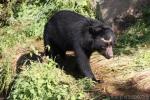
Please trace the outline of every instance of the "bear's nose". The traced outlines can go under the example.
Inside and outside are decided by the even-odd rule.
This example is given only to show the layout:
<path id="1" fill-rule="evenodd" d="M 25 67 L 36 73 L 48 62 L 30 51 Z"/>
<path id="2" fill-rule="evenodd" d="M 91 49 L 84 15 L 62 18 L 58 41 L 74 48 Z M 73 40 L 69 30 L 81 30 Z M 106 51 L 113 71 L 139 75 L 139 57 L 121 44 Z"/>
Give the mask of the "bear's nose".
<path id="1" fill-rule="evenodd" d="M 107 56 L 105 57 L 108 59 L 112 58 L 113 57 Z"/>
<path id="2" fill-rule="evenodd" d="M 107 54 L 106 57 L 108 59 L 112 58 L 113 56 L 113 54 Z"/>
<path id="3" fill-rule="evenodd" d="M 108 56 L 111 58 L 113 57 L 113 53 Z"/>

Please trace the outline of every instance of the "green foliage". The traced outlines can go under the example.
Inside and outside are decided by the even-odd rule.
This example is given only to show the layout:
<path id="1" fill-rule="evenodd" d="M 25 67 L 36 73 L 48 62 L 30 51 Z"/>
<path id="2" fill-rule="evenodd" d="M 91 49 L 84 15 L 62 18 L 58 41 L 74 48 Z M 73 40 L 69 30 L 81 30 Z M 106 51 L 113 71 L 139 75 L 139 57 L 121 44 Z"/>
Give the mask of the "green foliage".
<path id="1" fill-rule="evenodd" d="M 150 25 L 150 21 L 149 18 L 150 14 L 150 10 L 149 6 L 145 6 L 142 10 L 143 14 L 143 18 L 144 22 L 148 25 Z"/>
<path id="2" fill-rule="evenodd" d="M 79 80 L 79 84 L 83 86 L 82 87 L 85 89 L 83 90 L 91 90 L 94 85 L 94 83 L 91 79 L 87 78 L 83 78 L 85 79 Z"/>
<path id="3" fill-rule="evenodd" d="M 142 21 L 144 20 L 139 20 L 139 22 L 137 22 L 134 26 L 130 27 L 130 29 L 125 32 L 122 36 L 120 36 L 117 42 L 116 48 L 115 49 L 115 53 L 118 54 L 132 54 L 132 51 L 134 51 L 140 47 L 143 46 L 149 46 L 150 40 L 150 33 L 149 35 L 150 30 L 150 26 L 148 26 Z"/>
<path id="4" fill-rule="evenodd" d="M 8 89 L 11 82 L 12 75 L 12 73 L 13 75 L 12 70 L 10 66 L 10 63 L 7 61 L 3 61 L 5 62 L 1 65 L 3 66 L 0 66 L 0 77 L 1 75 L 0 80 L 0 93 L 3 92 L 3 91 Z"/>
<path id="5" fill-rule="evenodd" d="M 144 68 L 148 67 L 149 69 L 150 63 L 150 51 L 146 50 L 143 50 L 138 53 L 136 58 L 135 59 L 137 65 L 139 66 L 143 66 Z"/>
<path id="6" fill-rule="evenodd" d="M 5 16 L 1 15 L 2 17 L 2 18 L 6 18 L 5 21 L 9 22 L 9 26 L 5 27 L 3 27 L 3 31 L 1 32 L 0 33 L 0 50 L 3 51 L 5 50 L 3 49 L 11 46 L 18 42 L 24 41 L 25 37 L 42 37 L 44 26 L 47 19 L 55 12 L 60 10 L 65 9 L 73 10 L 84 15 L 89 16 L 94 16 L 94 14 L 89 4 L 89 1 L 87 0 L 83 0 L 79 2 L 77 1 L 79 0 L 64 0 L 66 1 L 58 0 L 44 0 L 46 1 L 38 0 L 29 0 L 23 1 L 12 0 L 7 3 L 7 5 L 0 5 L 1 8 L 3 8 L 0 12 L 2 12 L 1 14 L 3 14 L 7 15 L 7 13 L 9 13 L 9 18 Z M 10 11 L 8 12 L 3 12 L 4 11 Z M 7 10 L 4 10 L 5 9 Z M 1 20 L 1 17 L 0 19 Z"/>
<path id="7" fill-rule="evenodd" d="M 139 47 L 149 47 L 150 45 L 149 46 L 150 42 L 150 22 L 149 18 L 150 14 L 150 8 L 147 6 L 145 6 L 145 7 L 141 9 L 143 14 L 143 17 L 140 19 L 138 19 L 136 24 L 132 26 L 125 32 L 124 32 L 122 36 L 120 36 L 117 42 L 118 42 L 116 47 L 115 49 L 115 53 L 120 55 L 120 54 L 124 53 L 122 54 L 131 54 L 136 51 Z"/>
<path id="8" fill-rule="evenodd" d="M 9 18 L 5 16 L 1 15 L 3 17 L 1 18 L 6 18 L 4 22 L 9 21 L 9 26 L 7 26 L 3 27 L 2 31 L 0 33 L 0 50 L 4 51 L 4 48 L 6 48 L 14 45 L 15 43 L 23 41 L 27 37 L 42 37 L 44 26 L 47 20 L 50 16 L 54 14 L 54 12 L 64 9 L 72 10 L 87 16 L 93 17 L 94 15 L 94 14 L 91 8 L 88 0 L 83 0 L 79 2 L 77 1 L 79 0 L 64 0 L 66 1 L 58 0 L 44 0 L 46 1 L 38 0 L 34 0 L 18 1 L 14 0 L 9 2 L 8 3 L 6 7 L 1 6 L 3 8 L 0 12 L 6 11 L 3 9 L 6 9 L 7 10 L 9 14 Z M 7 14 L 7 12 L 3 13 L 6 14 Z"/>
<path id="9" fill-rule="evenodd" d="M 83 90 L 84 90 L 82 86 L 88 84 L 83 84 L 82 82 L 82 85 L 77 82 L 74 78 L 70 76 L 65 74 L 61 69 L 56 68 L 56 63 L 50 59 L 47 65 L 47 63 L 40 64 L 42 63 L 32 63 L 28 68 L 21 72 L 22 73 L 18 75 L 11 90 L 10 95 L 8 98 L 8 99 L 13 100 L 22 100 L 20 99 L 29 100 L 71 100 L 77 100 L 85 98 L 85 94 Z M 86 81 L 86 83 L 91 83 L 88 81 Z"/>
<path id="10" fill-rule="evenodd" d="M 17 31 L 12 29 L 14 28 L 10 27 L 6 27 L 8 28 L 5 28 L 2 35 L 0 33 L 0 48 L 1 54 L 7 53 L 7 51 L 5 51 L 7 48 L 11 47 L 17 43 L 24 41 L 25 41 L 25 36 L 26 38 L 25 34 L 24 34 L 21 32 L 14 32 Z"/>
<path id="11" fill-rule="evenodd" d="M 42 36 L 43 32 L 43 30 L 46 20 L 49 19 L 50 16 L 54 14 L 54 12 L 56 12 L 60 10 L 66 9 L 67 10 L 72 10 L 82 14 L 86 16 L 94 17 L 94 14 L 90 6 L 90 4 L 88 0 L 83 0 L 79 2 L 78 0 L 63 0 L 65 1 L 59 0 L 47 0 L 43 1 L 39 0 L 27 0 L 20 3 L 15 3 L 18 4 L 13 6 L 14 17 L 21 23 L 27 25 L 26 27 L 25 34 L 27 34 L 28 37 L 35 36 Z M 13 21 L 12 22 L 13 24 Z"/>
<path id="12" fill-rule="evenodd" d="M 12 31 L 11 35 L 13 33 L 17 34 L 17 33 L 21 35 L 19 37 L 23 34 L 25 34 L 26 37 L 42 37 L 44 26 L 47 20 L 52 15 L 56 12 L 60 10 L 66 9 L 75 11 L 82 14 L 86 16 L 94 17 L 94 14 L 90 6 L 90 4 L 88 0 L 83 0 L 79 2 L 78 0 L 64 0 L 66 1 L 58 0 L 44 0 L 46 1 L 38 0 L 21 0 L 23 1 L 11 0 L 13 1 L 9 1 L 7 5 L 5 5 L 7 7 L 3 7 L 4 5 L 1 5 L 1 8 L 3 8 L 0 12 L 7 11 L 9 11 L 9 17 L 3 16 L 8 14 L 6 13 L 8 12 L 4 12 L 4 15 L 0 15 L 3 17 L 1 18 L 6 18 L 5 21 L 5 22 L 9 22 L 9 26 L 7 27 L 6 28 L 7 31 Z M 18 29 L 16 28 L 12 30 L 10 29 L 13 27 L 19 27 L 19 33 L 18 33 Z M 5 34 L 8 32 L 4 33 Z M 21 29 L 20 27 L 21 25 Z M 7 10 L 4 10 L 5 9 Z M 5 30 L 5 27 L 4 28 Z"/>
<path id="13" fill-rule="evenodd" d="M 3 0 L 0 2 L 4 2 L 0 4 L 0 27 L 6 26 L 9 25 L 10 21 L 8 20 L 13 16 L 12 7 L 12 6 L 15 0 Z"/>

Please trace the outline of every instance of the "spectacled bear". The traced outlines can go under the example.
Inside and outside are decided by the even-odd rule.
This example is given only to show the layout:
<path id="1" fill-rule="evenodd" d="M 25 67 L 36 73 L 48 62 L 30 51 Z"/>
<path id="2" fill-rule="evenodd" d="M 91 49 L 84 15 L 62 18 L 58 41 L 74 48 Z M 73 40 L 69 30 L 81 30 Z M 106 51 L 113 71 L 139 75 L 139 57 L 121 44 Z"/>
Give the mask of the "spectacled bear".
<path id="1" fill-rule="evenodd" d="M 44 33 L 44 38 L 45 54 L 48 56 L 53 58 L 53 59 L 58 55 L 62 57 L 63 59 L 65 56 L 65 52 L 69 50 L 73 50 L 75 53 L 77 61 L 78 64 L 80 69 L 86 77 L 92 78 L 93 80 L 97 81 L 94 75 L 91 70 L 89 62 L 89 59 L 92 53 L 92 52 L 97 51 L 101 54 L 108 59 L 112 58 L 113 56 L 113 48 L 115 41 L 115 35 L 110 27 L 100 21 L 90 18 L 84 17 L 84 16 L 72 11 L 64 10 L 63 10 L 54 14 L 46 24 L 45 26 Z M 50 46 L 50 51 L 48 47 L 48 46 Z"/>

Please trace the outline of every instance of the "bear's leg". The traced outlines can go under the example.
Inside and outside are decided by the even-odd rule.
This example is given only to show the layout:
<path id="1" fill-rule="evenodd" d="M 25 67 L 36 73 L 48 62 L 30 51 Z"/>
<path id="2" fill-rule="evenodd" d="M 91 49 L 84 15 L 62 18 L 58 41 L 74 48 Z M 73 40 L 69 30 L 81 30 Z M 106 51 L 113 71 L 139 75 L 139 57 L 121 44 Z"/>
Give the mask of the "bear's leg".
<path id="1" fill-rule="evenodd" d="M 88 59 L 90 59 L 90 57 L 92 53 L 93 52 L 89 51 L 86 50 L 84 51 Z"/>
<path id="2" fill-rule="evenodd" d="M 89 60 L 83 49 L 79 46 L 76 46 L 74 47 L 77 58 L 77 61 L 79 65 L 80 70 L 82 71 L 85 76 L 91 78 L 96 81 L 96 79 L 93 73 L 92 72 L 91 68 L 90 67 Z"/>
<path id="3" fill-rule="evenodd" d="M 48 46 L 47 44 L 45 47 L 44 45 L 44 52 L 45 56 L 49 56 L 50 48 L 49 44 Z"/>

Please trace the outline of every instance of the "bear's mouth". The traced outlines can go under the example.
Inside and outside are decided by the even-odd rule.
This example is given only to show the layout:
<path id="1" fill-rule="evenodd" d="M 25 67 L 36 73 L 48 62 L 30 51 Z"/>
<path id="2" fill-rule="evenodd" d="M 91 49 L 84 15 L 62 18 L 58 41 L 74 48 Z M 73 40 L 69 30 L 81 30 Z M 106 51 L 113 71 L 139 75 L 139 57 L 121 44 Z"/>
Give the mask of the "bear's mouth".
<path id="1" fill-rule="evenodd" d="M 113 54 L 109 55 L 109 54 L 105 52 L 107 51 L 99 51 L 98 50 L 99 54 L 103 55 L 106 59 L 109 59 L 113 58 Z"/>

